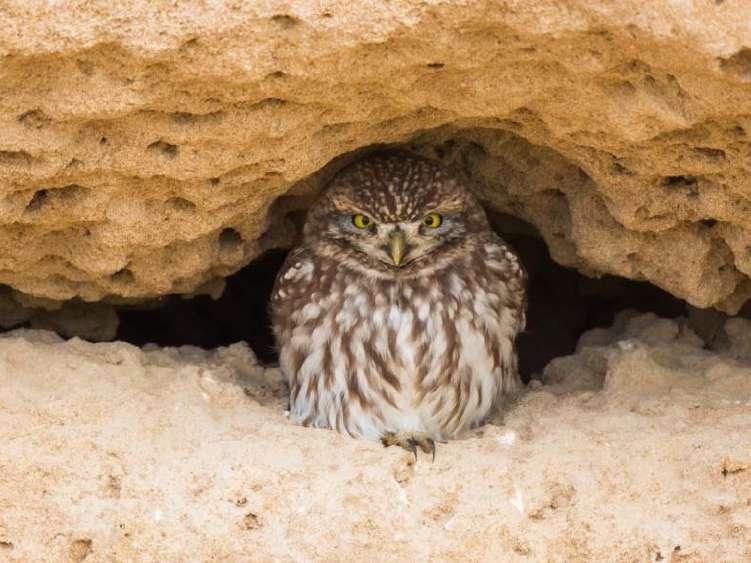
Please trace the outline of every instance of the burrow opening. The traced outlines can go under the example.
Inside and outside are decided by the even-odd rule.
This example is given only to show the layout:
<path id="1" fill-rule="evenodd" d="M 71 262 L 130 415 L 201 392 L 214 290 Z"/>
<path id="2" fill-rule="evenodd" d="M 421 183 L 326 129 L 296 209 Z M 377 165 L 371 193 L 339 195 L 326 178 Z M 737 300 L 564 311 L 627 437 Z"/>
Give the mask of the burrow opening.
<path id="1" fill-rule="evenodd" d="M 489 213 L 496 231 L 516 249 L 529 275 L 528 295 L 529 299 L 527 329 L 519 338 L 518 349 L 521 377 L 527 382 L 554 358 L 573 353 L 581 333 L 596 327 L 609 327 L 618 312 L 627 309 L 654 313 L 662 317 L 673 318 L 686 314 L 686 303 L 651 284 L 613 276 L 590 278 L 553 261 L 542 238 L 535 235 L 532 227 L 513 217 Z M 238 341 L 246 341 L 263 363 L 273 364 L 278 359 L 270 326 L 268 303 L 276 274 L 281 267 L 287 254 L 287 249 L 276 249 L 266 253 L 226 280 L 226 289 L 219 299 L 203 296 L 185 299 L 172 295 L 162 307 L 147 310 L 123 309 L 119 311 L 120 323 L 117 338 L 140 346 L 150 343 L 166 346 L 191 345 L 206 348 L 228 345 Z"/>
<path id="2" fill-rule="evenodd" d="M 553 260 L 545 239 L 567 240 L 567 231 L 570 227 L 570 213 L 565 193 L 584 186 L 595 192 L 591 178 L 575 164 L 549 148 L 533 145 L 511 130 L 443 127 L 415 134 L 408 143 L 389 147 L 400 148 L 438 160 L 461 174 L 476 186 L 495 231 L 516 249 L 529 275 L 527 329 L 518 340 L 521 376 L 526 382 L 542 370 L 552 359 L 573 353 L 580 336 L 589 329 L 610 326 L 619 311 L 631 309 L 670 318 L 687 315 L 688 304 L 651 284 L 608 275 L 590 278 Z M 203 294 L 190 298 L 174 295 L 161 298 L 158 305 L 117 307 L 118 327 L 114 338 L 140 346 L 151 343 L 163 346 L 193 345 L 208 349 L 243 341 L 247 342 L 262 362 L 272 364 L 277 357 L 270 325 L 268 303 L 275 277 L 285 258 L 288 248 L 269 250 L 226 279 L 225 291 L 217 300 Z M 295 185 L 271 207 L 270 228 L 300 232 L 305 211 L 313 202 L 318 188 L 340 167 L 369 151 L 388 147 L 379 145 L 359 149 L 336 158 L 312 176 Z M 237 249 L 246 243 L 235 229 L 225 228 L 216 236 L 220 249 Z M 545 235 L 523 217 L 529 204 L 553 219 L 545 228 Z M 131 272 L 125 270 L 114 275 L 124 284 L 132 278 Z M 291 241 L 295 238 L 290 231 L 269 239 Z M 557 252 L 574 252 L 563 244 Z M 520 124 L 509 121 L 506 125 L 512 129 Z M 535 199 L 525 200 L 531 189 Z M 173 204 L 184 204 L 178 198 Z M 679 182 L 671 177 L 666 182 Z"/>
<path id="3" fill-rule="evenodd" d="M 524 217 L 524 194 L 530 192 L 528 182 L 536 183 L 534 205 L 557 217 L 546 236 L 565 238 L 571 214 L 561 188 L 586 185 L 593 189 L 592 181 L 580 168 L 562 155 L 548 148 L 532 144 L 512 130 L 492 128 L 461 128 L 446 126 L 417 133 L 406 143 L 363 147 L 337 157 L 311 177 L 294 186 L 272 206 L 272 224 L 299 231 L 303 223 L 305 211 L 314 201 L 318 189 L 343 165 L 373 150 L 404 149 L 441 162 L 475 186 L 495 231 L 516 249 L 529 275 L 527 329 L 519 338 L 518 347 L 521 377 L 527 382 L 554 358 L 573 353 L 580 336 L 589 329 L 610 326 L 618 312 L 630 309 L 672 318 L 687 314 L 687 303 L 651 284 L 608 275 L 590 278 L 553 260 L 542 233 Z M 206 296 L 198 296 L 188 300 L 172 296 L 158 309 L 121 311 L 118 338 L 140 346 L 149 342 L 165 346 L 192 345 L 208 348 L 244 341 L 248 342 L 262 362 L 273 363 L 277 358 L 270 327 L 268 302 L 275 277 L 285 258 L 288 249 L 276 249 L 267 252 L 226 280 L 226 289 L 218 301 Z M 223 232 L 219 243 L 227 244 L 232 235 Z M 509 121 L 510 129 L 519 126 Z"/>

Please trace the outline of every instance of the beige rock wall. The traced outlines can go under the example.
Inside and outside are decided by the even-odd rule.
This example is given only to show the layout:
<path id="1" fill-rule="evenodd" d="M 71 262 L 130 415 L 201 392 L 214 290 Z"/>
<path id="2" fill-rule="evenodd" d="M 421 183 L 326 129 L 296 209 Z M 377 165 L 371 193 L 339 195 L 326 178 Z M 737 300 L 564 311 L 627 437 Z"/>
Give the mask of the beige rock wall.
<path id="1" fill-rule="evenodd" d="M 275 199 L 343 153 L 376 143 L 406 143 L 450 163 L 484 185 L 481 192 L 492 208 L 526 219 L 542 233 L 555 259 L 589 274 L 608 273 L 648 280 L 693 303 L 735 311 L 751 293 L 751 8 L 744 0 L 667 2 L 568 0 L 448 2 L 319 2 L 229 2 L 206 5 L 155 1 L 109 2 L 4 3 L 0 18 L 0 281 L 35 299 L 139 299 L 175 292 L 214 291 L 216 282 L 273 245 L 289 244 L 294 230 L 283 213 L 308 201 L 287 198 L 268 211 Z M 330 169 L 294 187 L 291 194 L 311 195 Z"/>

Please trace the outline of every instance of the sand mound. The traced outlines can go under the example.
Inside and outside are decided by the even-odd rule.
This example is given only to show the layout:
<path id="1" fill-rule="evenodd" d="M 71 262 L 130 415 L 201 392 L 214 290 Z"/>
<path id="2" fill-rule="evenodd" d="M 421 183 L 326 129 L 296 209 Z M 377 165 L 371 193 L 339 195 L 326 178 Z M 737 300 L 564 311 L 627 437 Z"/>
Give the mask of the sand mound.
<path id="1" fill-rule="evenodd" d="M 284 388 L 278 370 L 261 368 L 244 343 L 217 350 L 138 348 L 122 343 L 92 344 L 76 339 L 66 341 L 43 331 L 17 331 L 0 336 L 0 558 L 10 560 L 169 561 L 441 559 L 738 561 L 751 559 L 751 329 L 747 321 L 729 320 L 710 349 L 683 321 L 622 314 L 612 329 L 586 332 L 575 355 L 556 360 L 505 415 L 464 440 L 441 445 L 435 462 L 424 456 L 415 463 L 408 453 L 340 436 L 334 432 L 296 427 L 284 418 Z"/>

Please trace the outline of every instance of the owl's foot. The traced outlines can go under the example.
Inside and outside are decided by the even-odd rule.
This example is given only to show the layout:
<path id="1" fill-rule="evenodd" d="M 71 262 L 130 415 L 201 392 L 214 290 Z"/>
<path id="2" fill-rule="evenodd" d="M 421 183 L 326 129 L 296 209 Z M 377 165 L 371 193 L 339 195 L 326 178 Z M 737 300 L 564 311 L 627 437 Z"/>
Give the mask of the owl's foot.
<path id="1" fill-rule="evenodd" d="M 424 433 L 404 431 L 402 432 L 391 432 L 384 434 L 381 440 L 385 447 L 394 446 L 399 446 L 406 450 L 411 452 L 417 460 L 417 447 L 424 453 L 432 455 L 433 462 L 435 459 L 435 441 Z"/>

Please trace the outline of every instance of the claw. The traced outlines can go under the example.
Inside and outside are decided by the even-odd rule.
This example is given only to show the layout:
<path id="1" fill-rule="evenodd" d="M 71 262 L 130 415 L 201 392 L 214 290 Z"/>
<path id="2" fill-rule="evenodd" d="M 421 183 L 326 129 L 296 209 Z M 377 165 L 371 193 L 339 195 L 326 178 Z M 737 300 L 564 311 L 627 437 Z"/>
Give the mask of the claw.
<path id="1" fill-rule="evenodd" d="M 415 459 L 416 462 L 417 459 L 417 447 L 418 443 L 413 439 L 407 439 L 407 444 L 409 451 L 411 451 Z"/>
<path id="2" fill-rule="evenodd" d="M 423 446 L 423 453 L 432 453 L 432 460 L 434 463 L 435 459 L 436 449 L 435 442 L 432 438 L 427 438 L 425 443 Z"/>
<path id="3" fill-rule="evenodd" d="M 436 448 L 434 440 L 423 433 L 411 432 L 401 432 L 399 433 L 389 432 L 382 437 L 381 441 L 385 447 L 397 445 L 412 453 L 417 461 L 417 447 L 424 453 L 432 455 L 432 459 L 434 462 Z"/>

